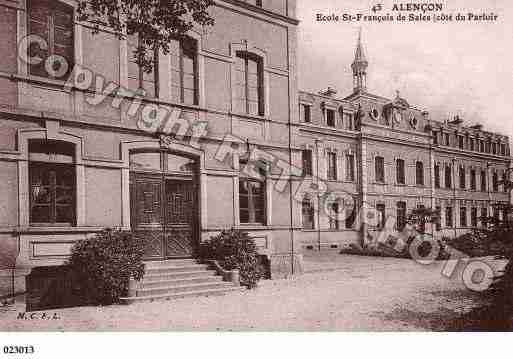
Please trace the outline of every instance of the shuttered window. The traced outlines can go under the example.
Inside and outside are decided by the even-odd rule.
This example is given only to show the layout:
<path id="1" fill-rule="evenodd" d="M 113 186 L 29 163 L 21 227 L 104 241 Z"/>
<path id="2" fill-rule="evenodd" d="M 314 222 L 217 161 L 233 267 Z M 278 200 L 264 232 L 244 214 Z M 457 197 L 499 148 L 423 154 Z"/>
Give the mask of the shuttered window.
<path id="1" fill-rule="evenodd" d="M 244 51 L 239 51 L 236 53 L 235 66 L 235 108 L 237 112 L 260 116 L 264 116 L 263 72 L 263 62 L 260 56 Z"/>

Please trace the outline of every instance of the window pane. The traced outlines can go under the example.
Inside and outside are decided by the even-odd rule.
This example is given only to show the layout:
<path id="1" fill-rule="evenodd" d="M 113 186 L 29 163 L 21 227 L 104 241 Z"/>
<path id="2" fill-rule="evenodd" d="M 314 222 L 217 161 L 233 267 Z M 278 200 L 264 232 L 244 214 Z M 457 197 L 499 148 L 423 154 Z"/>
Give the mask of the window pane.
<path id="1" fill-rule="evenodd" d="M 135 170 L 161 170 L 160 153 L 156 152 L 138 152 L 130 154 L 130 169 Z"/>
<path id="2" fill-rule="evenodd" d="M 167 154 L 167 171 L 192 173 L 194 172 L 196 163 L 195 161 L 189 158 L 179 156 L 171 154 Z"/>
<path id="3" fill-rule="evenodd" d="M 56 211 L 56 223 L 73 223 L 74 221 L 74 215 L 73 208 L 70 206 L 57 206 Z"/>
<path id="4" fill-rule="evenodd" d="M 30 221 L 33 223 L 50 223 L 50 210 L 51 212 L 50 206 L 33 206 L 31 212 L 31 217 Z"/>

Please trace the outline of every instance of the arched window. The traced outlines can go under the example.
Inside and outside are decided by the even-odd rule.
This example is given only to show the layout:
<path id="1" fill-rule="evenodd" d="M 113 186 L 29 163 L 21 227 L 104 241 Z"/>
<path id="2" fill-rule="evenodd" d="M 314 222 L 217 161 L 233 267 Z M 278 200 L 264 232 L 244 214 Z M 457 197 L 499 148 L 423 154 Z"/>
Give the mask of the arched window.
<path id="1" fill-rule="evenodd" d="M 417 161 L 416 164 L 416 184 L 419 186 L 423 186 L 424 184 L 424 167 L 422 162 L 421 161 Z"/>
<path id="2" fill-rule="evenodd" d="M 76 222 L 76 181 L 75 168 L 74 164 L 75 160 L 74 156 L 75 150 L 74 145 L 63 141 L 49 140 L 29 140 L 29 169 L 30 203 L 30 225 L 74 225 Z"/>
<path id="3" fill-rule="evenodd" d="M 305 196 L 302 201 L 302 228 L 305 230 L 312 230 L 315 228 L 314 213 L 315 213 L 313 204 L 309 196 Z"/>
<path id="4" fill-rule="evenodd" d="M 38 0 L 30 0 L 27 2 L 28 8 L 28 34 L 37 36 L 43 39 L 46 46 L 42 46 L 36 43 L 30 46 L 28 56 L 31 57 L 38 57 L 43 60 L 37 64 L 29 64 L 29 73 L 33 75 L 61 80 L 65 80 L 70 74 L 74 63 L 73 16 L 73 8 L 58 1 Z M 51 56 L 55 56 L 55 60 L 52 64 L 50 74 L 45 67 L 45 62 Z"/>
<path id="5" fill-rule="evenodd" d="M 236 93 L 235 100 L 235 108 L 237 112 L 260 116 L 264 116 L 265 112 L 264 97 L 264 85 L 263 62 L 262 58 L 252 53 L 244 51 L 237 51 L 235 61 L 235 89 Z"/>

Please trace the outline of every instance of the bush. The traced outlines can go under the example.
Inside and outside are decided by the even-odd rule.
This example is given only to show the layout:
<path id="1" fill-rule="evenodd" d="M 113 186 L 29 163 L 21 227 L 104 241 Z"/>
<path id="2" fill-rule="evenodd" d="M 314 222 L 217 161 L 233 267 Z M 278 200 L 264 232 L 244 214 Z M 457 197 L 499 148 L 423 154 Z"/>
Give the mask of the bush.
<path id="1" fill-rule="evenodd" d="M 137 280 L 143 279 L 144 271 L 143 257 L 144 253 L 144 243 L 142 239 L 131 232 L 106 229 L 92 238 L 79 241 L 73 246 L 68 264 L 79 287 L 79 292 L 88 304 L 96 304 L 109 305 L 119 302 L 119 298 L 128 295 L 128 284 L 131 277 Z"/>
<path id="2" fill-rule="evenodd" d="M 210 239 L 202 244 L 201 256 L 205 259 L 213 260 L 217 260 L 225 270 L 239 270 L 241 283 L 251 289 L 256 287 L 263 274 L 261 268 L 256 247 L 254 240 L 249 237 L 248 233 L 235 230 L 221 232 L 219 235 L 211 237 Z"/>

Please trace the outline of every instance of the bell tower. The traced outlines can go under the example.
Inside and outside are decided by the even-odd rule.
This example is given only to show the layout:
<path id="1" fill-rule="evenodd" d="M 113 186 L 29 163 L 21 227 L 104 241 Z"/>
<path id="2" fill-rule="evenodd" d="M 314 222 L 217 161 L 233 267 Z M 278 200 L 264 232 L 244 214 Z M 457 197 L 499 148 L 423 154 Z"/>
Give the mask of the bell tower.
<path id="1" fill-rule="evenodd" d="M 358 40 L 355 52 L 355 57 L 353 62 L 351 66 L 353 73 L 353 87 L 354 93 L 361 92 L 365 92 L 366 90 L 367 71 L 368 63 L 366 59 L 361 39 L 361 29 L 360 27 L 358 38 Z"/>

